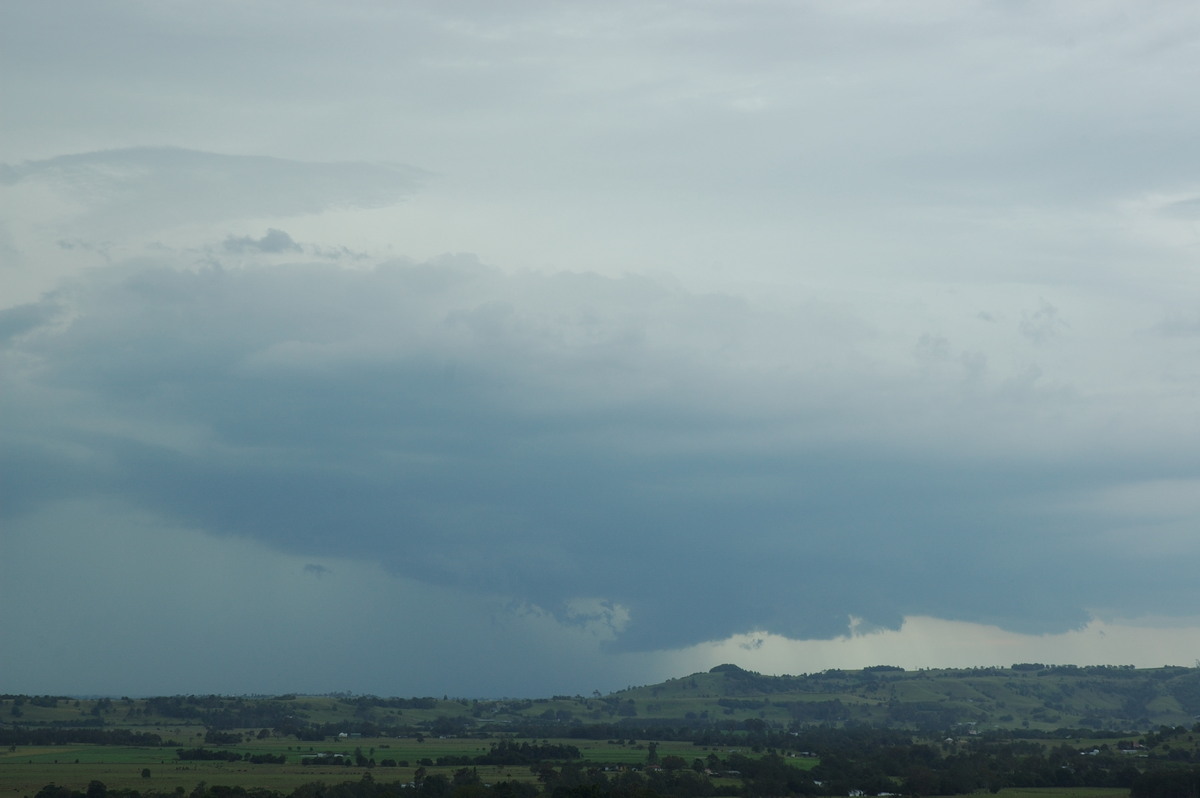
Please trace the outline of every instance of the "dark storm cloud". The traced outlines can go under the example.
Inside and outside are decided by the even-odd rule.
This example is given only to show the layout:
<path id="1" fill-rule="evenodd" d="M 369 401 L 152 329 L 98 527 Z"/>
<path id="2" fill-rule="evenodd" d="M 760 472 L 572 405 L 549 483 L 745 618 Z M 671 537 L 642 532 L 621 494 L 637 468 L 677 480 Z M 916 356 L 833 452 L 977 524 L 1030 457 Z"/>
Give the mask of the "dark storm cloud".
<path id="1" fill-rule="evenodd" d="M 99 269 L 74 285 L 70 326 L 37 326 L 42 317 L 24 319 L 11 363 L 19 377 L 13 403 L 30 411 L 19 426 L 6 416 L 4 468 L 18 478 L 21 502 L 0 510 L 11 516 L 68 496 L 99 492 L 210 532 L 251 538 L 302 556 L 343 556 L 380 562 L 398 576 L 522 599 L 563 614 L 575 598 L 598 598 L 628 608 L 632 619 L 616 646 L 660 650 L 759 628 L 799 638 L 843 634 L 849 614 L 894 629 L 907 614 L 990 622 L 1025 631 L 1061 630 L 1083 622 L 1120 582 L 1127 610 L 1149 610 L 1186 576 L 1180 558 L 1157 558 L 1153 578 L 1129 571 L 1123 547 L 1097 535 L 1096 517 L 1062 508 L 1062 499 L 1164 474 L 1138 457 L 1057 459 L 1011 450 L 989 456 L 987 443 L 947 421 L 914 435 L 918 407 L 946 400 L 940 388 L 887 377 L 856 353 L 863 325 L 815 306 L 778 318 L 728 296 L 694 294 L 644 278 L 562 273 L 506 275 L 465 256 L 418 264 L 396 262 L 361 271 L 306 264 L 191 270 L 127 266 Z M 1002 384 L 967 409 L 946 405 L 969 421 L 1013 416 L 1035 436 L 1060 434 L 1041 417 L 1069 408 L 1070 397 L 1042 398 L 1039 406 Z"/>

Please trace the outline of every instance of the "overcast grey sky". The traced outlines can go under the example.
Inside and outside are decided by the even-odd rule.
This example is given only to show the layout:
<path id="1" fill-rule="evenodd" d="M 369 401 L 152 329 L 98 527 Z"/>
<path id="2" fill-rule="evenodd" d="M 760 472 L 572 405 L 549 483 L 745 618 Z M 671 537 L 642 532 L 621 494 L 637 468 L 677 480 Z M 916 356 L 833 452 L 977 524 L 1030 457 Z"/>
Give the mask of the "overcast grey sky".
<path id="1" fill-rule="evenodd" d="M 1174 2 L 652 2 L 214 3 L 3 3 L 0 12 L 0 557 L 0 690 L 35 693 L 355 692 L 497 696 L 607 691 L 733 662 L 771 674 L 871 665 L 1005 665 L 1021 661 L 1162 665 L 1200 658 L 1200 147 L 1200 7 Z"/>

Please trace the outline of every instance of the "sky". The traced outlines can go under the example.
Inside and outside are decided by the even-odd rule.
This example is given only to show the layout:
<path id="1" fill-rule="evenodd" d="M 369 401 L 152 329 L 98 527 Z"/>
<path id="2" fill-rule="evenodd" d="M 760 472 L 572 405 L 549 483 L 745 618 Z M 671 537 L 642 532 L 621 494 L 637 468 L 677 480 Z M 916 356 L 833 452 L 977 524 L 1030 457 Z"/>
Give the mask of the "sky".
<path id="1" fill-rule="evenodd" d="M 487 697 L 602 693 L 732 664 L 769 674 L 888 664 L 909 668 L 1046 663 L 1193 665 L 1200 653 L 1200 290 L 1200 6 L 1174 2 L 914 0 L 511 2 L 14 2 L 0 4 L 0 693 L 129 695 L 320 692 Z"/>

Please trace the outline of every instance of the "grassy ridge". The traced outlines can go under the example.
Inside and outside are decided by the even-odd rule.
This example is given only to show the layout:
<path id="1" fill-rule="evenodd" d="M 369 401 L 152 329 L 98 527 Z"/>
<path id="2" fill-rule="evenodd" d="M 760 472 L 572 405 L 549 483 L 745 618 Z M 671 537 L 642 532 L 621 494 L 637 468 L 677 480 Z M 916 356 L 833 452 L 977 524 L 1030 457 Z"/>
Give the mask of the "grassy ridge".
<path id="1" fill-rule="evenodd" d="M 202 697 L 91 699 L 0 697 L 0 729 L 5 725 L 89 725 L 147 730 L 188 745 L 207 728 L 280 729 L 292 724 L 363 729 L 368 733 L 387 728 L 430 729 L 441 719 L 445 732 L 471 729 L 501 731 L 506 724 L 536 722 L 567 727 L 573 724 L 629 725 L 675 722 L 699 726 L 756 719 L 775 725 L 851 722 L 935 730 L 965 723 L 984 728 L 1052 729 L 1066 727 L 1124 730 L 1191 724 L 1200 716 L 1200 670 L 1194 668 L 1040 667 L 902 671 L 898 669 L 834 671 L 798 676 L 766 676 L 723 665 L 714 670 L 609 694 L 514 700 L 422 699 L 377 700 L 350 696 Z"/>
<path id="2" fill-rule="evenodd" d="M 971 723 L 981 728 L 1011 728 L 1052 729 L 1066 727 L 1124 730 L 1195 723 L 1200 715 L 1200 669 L 1168 666 L 1163 668 L 1040 666 L 1023 667 L 903 671 L 896 669 L 833 671 L 802 676 L 765 676 L 728 666 L 650 686 L 633 688 L 614 694 L 615 699 L 635 702 L 639 717 L 695 717 L 712 721 L 756 717 L 775 724 L 826 722 L 848 722 L 931 729 Z"/>

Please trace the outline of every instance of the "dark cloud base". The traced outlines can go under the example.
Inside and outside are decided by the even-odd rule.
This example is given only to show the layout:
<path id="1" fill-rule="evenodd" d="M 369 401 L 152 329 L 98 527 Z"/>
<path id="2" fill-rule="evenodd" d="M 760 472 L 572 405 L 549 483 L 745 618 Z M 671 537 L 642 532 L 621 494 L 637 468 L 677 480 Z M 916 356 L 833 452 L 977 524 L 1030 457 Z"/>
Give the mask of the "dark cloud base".
<path id="1" fill-rule="evenodd" d="M 462 258 L 357 271 L 309 265 L 193 270 L 129 267 L 101 270 L 71 288 L 72 322 L 55 326 L 50 312 L 14 310 L 8 363 L 22 365 L 17 403 L 44 403 L 22 428 L 6 421 L 3 460 L 17 501 L 4 505 L 8 517 L 77 495 L 107 495 L 216 534 L 244 536 L 304 556 L 335 555 L 382 562 L 393 573 L 435 584 L 506 595 L 562 613 L 579 597 L 610 600 L 630 609 L 632 620 L 612 646 L 630 651 L 673 648 L 757 629 L 803 639 L 844 634 L 850 615 L 893 630 L 912 614 L 997 624 L 1024 632 L 1058 631 L 1084 624 L 1088 608 L 1109 604 L 1113 584 L 1130 610 L 1149 610 L 1170 595 L 1172 579 L 1187 579 L 1178 561 L 1157 560 L 1153 573 L 1130 570 L 1120 550 L 1089 543 L 1094 518 L 1046 510 L 1048 496 L 1073 494 L 1131 476 L 1137 463 L 1074 462 L 1070 469 L 1030 460 L 962 460 L 910 446 L 794 434 L 795 419 L 825 414 L 805 395 L 830 375 L 779 384 L 779 361 L 748 372 L 736 345 L 717 360 L 702 339 L 704 325 L 746 330 L 761 322 L 745 305 L 696 296 L 638 279 L 616 280 L 587 275 L 507 275 Z M 745 392 L 796 391 L 790 415 L 741 401 Z"/>

